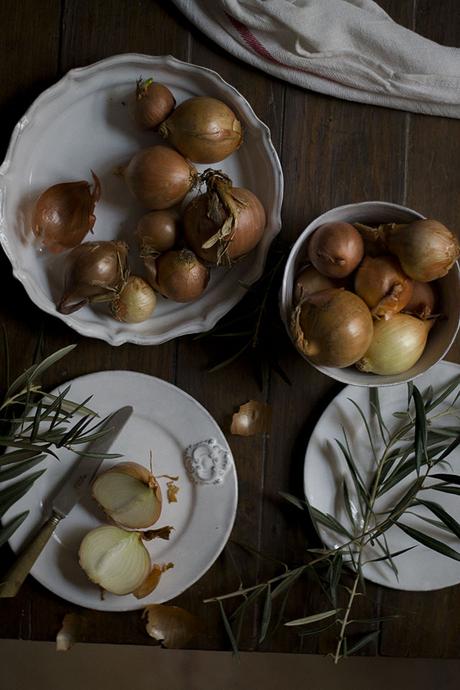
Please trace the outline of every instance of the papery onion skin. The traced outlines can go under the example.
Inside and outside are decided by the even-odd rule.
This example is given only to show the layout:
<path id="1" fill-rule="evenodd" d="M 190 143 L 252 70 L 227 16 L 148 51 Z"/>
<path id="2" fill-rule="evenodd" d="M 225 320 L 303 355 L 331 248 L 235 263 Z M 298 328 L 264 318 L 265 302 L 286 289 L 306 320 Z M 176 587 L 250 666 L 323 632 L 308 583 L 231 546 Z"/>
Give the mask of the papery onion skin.
<path id="1" fill-rule="evenodd" d="M 248 253 L 257 246 L 263 235 L 266 225 L 266 217 L 264 208 L 255 194 L 244 188 L 233 187 L 231 181 L 224 174 L 209 171 L 207 179 L 208 191 L 196 197 L 189 203 L 184 212 L 183 221 L 186 242 L 201 259 L 212 264 L 221 264 L 225 258 L 230 262 Z M 213 246 L 205 246 L 212 242 Z"/>
<path id="2" fill-rule="evenodd" d="M 126 323 L 139 323 L 148 319 L 154 311 L 156 304 L 156 298 L 154 290 L 151 287 L 144 279 L 138 276 L 131 275 L 127 279 L 121 289 L 114 298 L 111 304 L 112 314 L 119 321 Z"/>
<path id="3" fill-rule="evenodd" d="M 93 301 L 111 300 L 115 292 L 123 282 L 127 269 L 127 261 L 128 247 L 124 242 L 116 241 L 85 242 L 74 248 L 66 257 L 65 284 L 63 295 L 57 306 L 59 312 L 65 314 L 72 313 Z"/>
<path id="4" fill-rule="evenodd" d="M 179 250 L 170 250 L 156 259 L 155 273 L 155 285 L 163 296 L 177 302 L 190 302 L 198 299 L 207 287 L 210 275 L 207 267 L 202 264 L 192 251 L 185 249 Z"/>
<path id="5" fill-rule="evenodd" d="M 342 368 L 352 365 L 364 355 L 372 341 L 373 325 L 371 313 L 362 299 L 350 291 L 334 288 L 315 293 L 304 299 L 295 309 L 291 321 L 291 330 L 296 346 L 310 360 L 317 365 Z"/>
<path id="6" fill-rule="evenodd" d="M 294 300 L 296 304 L 306 297 L 322 290 L 337 287 L 335 283 L 329 278 L 320 273 L 313 265 L 307 265 L 297 275 L 295 279 L 294 290 Z"/>
<path id="7" fill-rule="evenodd" d="M 413 289 L 413 281 L 405 275 L 396 257 L 386 255 L 375 257 L 365 257 L 356 273 L 355 280 L 355 293 L 363 299 L 371 310 L 372 315 L 376 318 L 382 318 L 387 319 L 404 309 L 411 297 Z"/>
<path id="8" fill-rule="evenodd" d="M 390 225 L 385 230 L 384 239 L 389 251 L 397 256 L 405 273 L 414 280 L 421 282 L 430 282 L 445 276 L 460 256 L 460 248 L 457 237 L 440 222 L 428 219 L 415 221 L 407 225 Z"/>
<path id="9" fill-rule="evenodd" d="M 155 256 L 172 248 L 178 242 L 180 218 L 178 213 L 170 209 L 162 210 L 152 211 L 142 216 L 138 223 L 135 233 L 139 244 L 140 255 L 142 258 L 150 256 Z"/>
<path id="10" fill-rule="evenodd" d="M 156 129 L 171 113 L 174 109 L 176 102 L 174 97 L 170 90 L 164 85 L 150 78 L 145 80 L 139 79 L 136 85 L 136 99 L 135 110 L 136 120 L 140 126 L 146 129 Z"/>
<path id="11" fill-rule="evenodd" d="M 224 103 L 217 99 L 204 96 L 198 96 L 187 100 L 180 104 L 168 119 L 160 126 L 159 131 L 163 137 L 187 158 L 196 163 L 215 163 L 223 160 L 240 147 L 243 140 L 241 124 L 231 109 Z"/>
<path id="12" fill-rule="evenodd" d="M 376 321 L 374 325 L 374 335 L 369 348 L 363 357 L 355 364 L 359 371 L 383 375 L 396 375 L 404 372 L 412 368 L 423 354 L 426 345 L 428 334 L 435 321 L 424 321 L 406 314 L 399 313 L 394 315 L 391 319 Z"/>
<path id="13" fill-rule="evenodd" d="M 197 180 L 197 172 L 194 166 L 176 151 L 166 146 L 157 145 L 142 150 L 135 154 L 122 173 L 129 189 L 135 198 L 145 207 L 152 210 L 160 210 L 169 208 L 179 203 L 193 187 Z"/>
<path id="14" fill-rule="evenodd" d="M 331 222 L 322 225 L 313 232 L 308 245 L 308 257 L 315 268 L 324 275 L 331 278 L 343 278 L 351 274 L 362 260 L 364 253 L 364 244 L 360 234 L 353 225 L 345 222 Z"/>
<path id="15" fill-rule="evenodd" d="M 100 181 L 92 170 L 93 190 L 87 181 L 69 182 L 54 185 L 41 194 L 35 205 L 32 223 L 33 233 L 51 253 L 58 253 L 76 246 L 82 241 L 87 233 L 92 230 L 96 219 L 94 214 L 95 204 L 99 200 L 101 192 Z"/>
<path id="16" fill-rule="evenodd" d="M 413 290 L 411 298 L 404 308 L 404 312 L 422 319 L 430 318 L 432 315 L 436 313 L 439 298 L 435 282 L 423 283 L 417 281 L 413 281 Z"/>

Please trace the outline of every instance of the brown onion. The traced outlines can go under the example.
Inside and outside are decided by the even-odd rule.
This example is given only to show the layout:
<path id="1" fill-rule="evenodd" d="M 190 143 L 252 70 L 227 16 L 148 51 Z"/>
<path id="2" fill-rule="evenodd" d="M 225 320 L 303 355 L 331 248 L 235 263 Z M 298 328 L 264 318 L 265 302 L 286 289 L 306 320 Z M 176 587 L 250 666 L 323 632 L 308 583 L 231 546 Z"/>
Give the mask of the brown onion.
<path id="1" fill-rule="evenodd" d="M 232 110 L 223 102 L 214 98 L 199 96 L 187 100 L 180 104 L 168 119 L 159 128 L 160 135 L 181 152 L 186 158 L 198 163 L 214 163 L 223 160 L 237 149 L 242 144 L 242 131 L 241 124 Z"/>
<path id="2" fill-rule="evenodd" d="M 41 194 L 35 206 L 32 224 L 34 234 L 51 253 L 58 253 L 78 245 L 92 228 L 96 219 L 94 212 L 95 205 L 100 197 L 101 189 L 98 177 L 91 171 L 94 183 L 92 191 L 90 185 L 87 181 L 69 182 L 54 185 Z"/>
<path id="3" fill-rule="evenodd" d="M 438 300 L 437 290 L 435 292 L 435 283 L 422 283 L 417 281 L 413 281 L 413 290 L 412 295 L 404 310 L 405 312 L 422 319 L 426 319 L 430 317 L 436 312 Z"/>
<path id="4" fill-rule="evenodd" d="M 209 170 L 201 175 L 207 185 L 207 191 L 193 199 L 186 207 L 183 218 L 185 237 L 187 243 L 199 257 L 205 261 L 220 264 L 225 260 L 229 262 L 248 253 L 257 245 L 264 233 L 266 222 L 265 210 L 257 197 L 249 190 L 242 188 L 234 188 L 230 179 L 221 172 Z"/>
<path id="5" fill-rule="evenodd" d="M 149 212 L 140 219 L 137 226 L 136 233 L 139 243 L 140 253 L 141 257 L 153 256 L 173 248 L 177 241 L 178 235 L 179 216 L 177 212 L 169 209 Z"/>
<path id="6" fill-rule="evenodd" d="M 119 288 L 123 281 L 127 272 L 127 259 L 128 247 L 125 243 L 118 241 L 102 241 L 100 242 L 87 242 L 79 245 L 72 250 L 66 258 L 65 285 L 63 296 L 57 306 L 59 312 L 65 314 L 73 313 L 90 302 L 99 301 L 108 301 L 112 299 L 115 291 Z"/>
<path id="7" fill-rule="evenodd" d="M 333 281 L 317 271 L 311 264 L 302 269 L 295 279 L 294 292 L 294 299 L 296 303 L 300 302 L 304 298 L 319 291 L 336 287 Z"/>
<path id="8" fill-rule="evenodd" d="M 139 79 L 136 85 L 136 107 L 135 112 L 137 122 L 143 127 L 147 129 L 156 129 L 171 113 L 175 106 L 176 102 L 172 93 L 166 86 L 150 78 L 145 80 Z"/>
<path id="9" fill-rule="evenodd" d="M 193 165 L 184 159 L 177 151 L 165 146 L 157 145 L 142 150 L 136 153 L 122 173 L 131 192 L 137 200 L 147 208 L 158 210 L 169 208 L 180 202 L 192 188 L 197 180 L 197 172 Z"/>
<path id="10" fill-rule="evenodd" d="M 176 302 L 191 302 L 201 296 L 209 282 L 209 271 L 199 260 L 192 251 L 185 249 L 168 251 L 157 258 L 155 262 L 155 270 L 154 285 L 162 295 Z"/>
<path id="11" fill-rule="evenodd" d="M 364 245 L 360 233 L 351 224 L 343 222 L 332 222 L 324 224 L 314 231 L 308 245 L 308 256 L 310 261 L 319 272 L 326 276 L 333 278 L 342 278 L 348 276 L 359 264 L 363 257 L 364 251 Z"/>
<path id="12" fill-rule="evenodd" d="M 112 315 L 119 321 L 127 323 L 139 323 L 148 319 L 154 311 L 156 304 L 156 296 L 154 291 L 150 285 L 142 278 L 138 276 L 130 275 L 115 296 L 111 304 Z"/>
<path id="13" fill-rule="evenodd" d="M 363 356 L 371 343 L 373 331 L 373 321 L 368 307 L 360 297 L 346 290 L 340 289 L 328 289 L 316 293 L 303 300 L 294 311 L 291 322 L 291 330 L 297 348 L 315 364 L 342 368 L 352 365 Z"/>
<path id="14" fill-rule="evenodd" d="M 391 256 L 365 257 L 355 276 L 355 291 L 366 303 L 371 308 L 371 312 L 374 317 L 388 319 L 394 314 L 400 312 L 408 303 L 412 295 L 413 283 L 403 272 L 397 258 Z"/>

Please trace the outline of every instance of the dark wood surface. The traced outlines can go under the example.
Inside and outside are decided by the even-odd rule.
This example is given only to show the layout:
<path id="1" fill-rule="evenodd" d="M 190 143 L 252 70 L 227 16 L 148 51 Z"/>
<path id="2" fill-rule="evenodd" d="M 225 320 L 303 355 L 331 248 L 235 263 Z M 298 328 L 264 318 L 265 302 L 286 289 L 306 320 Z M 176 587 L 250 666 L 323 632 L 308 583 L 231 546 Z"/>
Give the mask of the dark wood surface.
<path id="1" fill-rule="evenodd" d="M 259 117 L 271 127 L 273 142 L 281 157 L 285 178 L 282 236 L 291 243 L 312 218 L 330 208 L 348 202 L 377 199 L 405 204 L 459 229 L 460 207 L 459 183 L 460 122 L 351 103 L 307 92 L 275 79 L 231 57 L 187 23 L 171 3 L 152 0 L 76 0 L 45 0 L 41 2 L 4 0 L 0 5 L 2 35 L 0 67 L 1 147 L 4 154 L 13 125 L 36 96 L 69 69 L 121 52 L 167 54 L 215 69 L 249 99 Z M 275 373 L 265 378 L 262 392 L 251 373 L 250 363 L 243 359 L 216 374 L 204 374 L 212 350 L 209 344 L 186 337 L 159 347 L 123 346 L 115 349 L 102 342 L 81 337 L 31 304 L 20 284 L 12 278 L 9 262 L 0 256 L 2 288 L 0 318 L 7 327 L 16 372 L 29 365 L 39 333 L 43 330 L 46 353 L 70 343 L 78 343 L 78 350 L 53 370 L 46 383 L 52 386 L 81 374 L 112 368 L 145 372 L 173 382 L 204 404 L 227 433 L 232 412 L 250 398 L 268 401 L 275 407 L 271 436 L 246 439 L 228 436 L 237 463 L 240 497 L 232 538 L 293 565 L 301 561 L 306 535 L 295 513 L 278 498 L 279 490 L 301 493 L 300 473 L 306 442 L 319 415 L 341 386 L 306 365 L 282 335 L 277 340 L 282 365 L 294 384 L 288 387 Z M 460 586 L 431 593 L 403 593 L 370 585 L 363 609 L 368 616 L 402 615 L 392 623 L 383 623 L 379 642 L 362 651 L 366 654 L 423 657 L 460 657 Z M 202 648 L 221 649 L 229 648 L 216 606 L 203 606 L 202 599 L 238 586 L 238 569 L 246 585 L 268 572 L 266 562 L 232 546 L 197 584 L 173 602 L 199 614 L 205 620 L 207 632 L 194 645 Z M 64 614 L 77 608 L 55 596 L 29 577 L 16 600 L 0 601 L 0 636 L 44 641 L 54 639 Z M 453 46 L 460 46 L 460 17 L 457 0 L 380 0 L 380 4 L 399 22 L 432 39 Z M 149 644 L 139 613 L 115 614 L 85 612 L 87 623 L 85 637 L 88 641 Z M 260 648 L 275 651 L 330 652 L 330 639 L 302 638 L 283 628 Z M 286 616 L 299 617 L 317 609 L 319 593 L 310 582 L 296 588 L 286 610 Z M 257 649 L 256 624 L 262 614 L 256 607 L 242 630 L 242 648 Z M 1 550 L 1 570 L 12 560 L 8 547 Z M 459 362 L 460 351 L 456 344 L 448 358 Z"/>

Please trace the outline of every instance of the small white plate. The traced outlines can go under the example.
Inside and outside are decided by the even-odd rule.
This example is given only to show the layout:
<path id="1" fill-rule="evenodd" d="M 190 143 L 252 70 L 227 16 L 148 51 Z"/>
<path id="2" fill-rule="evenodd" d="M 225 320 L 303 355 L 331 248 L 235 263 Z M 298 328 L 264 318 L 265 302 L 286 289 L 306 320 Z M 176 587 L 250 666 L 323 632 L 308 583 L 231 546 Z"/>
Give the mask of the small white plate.
<path id="1" fill-rule="evenodd" d="M 349 490 L 352 486 L 344 459 L 334 439 L 343 439 L 341 428 L 345 429 L 353 456 L 365 478 L 370 480 L 373 470 L 371 450 L 364 424 L 350 399 L 359 405 L 371 425 L 377 424 L 369 401 L 370 389 L 348 385 L 338 394 L 322 414 L 313 432 L 306 451 L 304 469 L 304 491 L 310 505 L 335 517 L 346 526 L 350 526 L 344 507 L 341 481 L 346 477 Z M 460 563 L 430 549 L 415 541 L 395 526 L 386 533 L 390 552 L 396 552 L 409 546 L 417 545 L 414 549 L 393 559 L 399 571 L 399 580 L 385 561 L 364 565 L 363 572 L 365 577 L 378 584 L 401 590 L 428 591 L 454 585 L 460 582 Z M 378 389 L 382 416 L 390 429 L 398 422 L 391 414 L 398 410 L 405 410 L 407 403 L 407 384 Z M 422 393 L 430 384 L 435 391 L 442 387 L 460 374 L 460 365 L 442 361 L 417 379 L 416 385 Z M 455 537 L 414 517 L 405 516 L 403 522 L 447 544 L 455 550 L 460 551 L 460 541 Z M 460 501 L 458 496 L 427 489 L 424 498 L 438 503 L 460 522 Z M 399 487 L 391 490 L 381 498 L 377 506 L 378 510 L 384 510 L 394 505 L 403 495 L 414 478 L 415 474 L 409 476 Z M 324 543 L 331 549 L 341 543 L 342 538 L 321 525 L 319 530 Z M 460 473 L 460 449 L 458 448 L 447 458 L 453 470 L 440 468 L 438 472 Z M 365 548 L 366 559 L 380 557 L 382 553 L 369 546 Z M 418 507 L 414 510 L 428 517 L 435 518 L 430 512 Z M 460 402 L 454 410 L 460 415 Z M 447 423 L 454 424 L 453 417 Z"/>
<path id="2" fill-rule="evenodd" d="M 269 128 L 258 119 L 250 105 L 239 92 L 212 70 L 186 63 L 169 56 L 126 54 L 114 56 L 86 67 L 72 70 L 36 100 L 15 127 L 5 160 L 0 168 L 0 240 L 13 268 L 13 273 L 23 284 L 31 300 L 41 309 L 58 317 L 81 334 L 102 339 L 114 345 L 130 342 L 149 345 L 158 344 L 179 336 L 208 330 L 247 293 L 242 285 L 253 284 L 262 274 L 269 246 L 281 227 L 280 215 L 283 190 L 283 178 L 279 160 L 271 141 Z M 136 80 L 152 76 L 170 87 L 178 103 L 195 95 L 207 95 L 222 99 L 236 112 L 244 127 L 244 141 L 239 150 L 219 164 L 195 166 L 200 170 L 210 167 L 224 170 L 237 186 L 247 187 L 258 196 L 266 210 L 267 224 L 263 238 L 256 249 L 229 270 L 225 268 L 213 269 L 210 283 L 200 299 L 190 304 L 180 304 L 160 298 L 152 318 L 140 324 L 121 324 L 109 315 L 107 307 L 85 307 L 70 315 L 58 314 L 55 305 L 62 294 L 63 255 L 39 254 L 31 232 L 31 216 L 36 199 L 48 187 L 59 182 L 85 179 L 91 181 L 90 169 L 94 170 L 101 180 L 102 196 L 95 209 L 94 235 L 88 234 L 85 241 L 123 239 L 130 245 L 130 262 L 133 272 L 141 272 L 141 263 L 136 259 L 137 243 L 132 236 L 138 220 L 146 212 L 131 196 L 123 180 L 114 174 L 115 168 L 128 162 L 137 150 L 163 141 L 157 133 L 141 131 L 134 121 L 132 110 Z"/>
<path id="3" fill-rule="evenodd" d="M 83 537 L 89 530 L 106 523 L 103 513 L 88 494 L 58 526 L 55 533 L 30 572 L 40 583 L 59 596 L 83 607 L 107 611 L 124 611 L 137 609 L 152 603 L 161 603 L 176 597 L 200 578 L 213 564 L 226 543 L 233 525 L 237 504 L 237 477 L 230 449 L 222 432 L 208 412 L 193 398 L 170 383 L 144 374 L 124 371 L 106 371 L 83 376 L 72 381 L 68 398 L 80 402 L 93 393 L 90 406 L 103 417 L 124 405 L 132 405 L 135 411 L 109 451 L 123 454 L 125 460 L 133 460 L 149 468 L 149 455 L 152 451 L 154 475 L 179 475 L 177 503 L 168 503 L 166 496 L 166 478 L 159 479 L 163 495 L 162 515 L 154 528 L 172 524 L 174 528 L 169 541 L 157 539 L 146 544 L 154 563 L 174 563 L 174 568 L 164 573 L 156 590 L 144 599 L 138 600 L 132 595 L 118 596 L 107 593 L 102 601 L 99 588 L 90 582 L 78 564 L 78 549 Z M 75 460 L 75 454 L 68 451 L 59 454 L 61 462 L 49 456 L 40 467 L 48 468 L 31 489 L 4 517 L 5 522 L 26 510 L 30 510 L 28 517 L 10 540 L 11 547 L 17 553 L 25 541 L 44 520 L 49 509 L 47 500 Z M 195 484 L 188 477 L 184 463 L 184 451 L 188 446 L 212 438 L 230 454 L 231 464 L 221 484 Z M 102 464 L 102 470 L 122 460 L 108 460 Z"/>

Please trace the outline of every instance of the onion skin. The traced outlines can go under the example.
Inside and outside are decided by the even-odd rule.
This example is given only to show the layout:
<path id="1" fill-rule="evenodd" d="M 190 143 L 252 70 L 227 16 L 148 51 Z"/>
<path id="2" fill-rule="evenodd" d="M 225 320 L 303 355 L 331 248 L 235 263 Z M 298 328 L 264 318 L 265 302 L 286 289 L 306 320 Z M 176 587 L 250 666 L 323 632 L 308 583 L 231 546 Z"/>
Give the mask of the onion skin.
<path id="1" fill-rule="evenodd" d="M 406 225 L 389 225 L 384 228 L 384 239 L 389 251 L 397 256 L 405 273 L 414 280 L 421 282 L 430 282 L 445 276 L 460 256 L 460 248 L 456 236 L 440 222 L 433 220 L 419 220 Z"/>
<path id="2" fill-rule="evenodd" d="M 174 96 L 166 86 L 151 79 L 144 80 L 139 79 L 136 85 L 136 99 L 135 114 L 137 123 L 145 129 L 156 129 L 171 113 L 174 109 L 176 102 Z"/>
<path id="3" fill-rule="evenodd" d="M 368 349 L 373 336 L 373 321 L 368 307 L 360 297 L 349 291 L 334 288 L 318 292 L 306 298 L 294 311 L 291 321 L 291 331 L 297 348 L 316 365 L 342 368 L 352 365 L 362 357 Z"/>
<path id="4" fill-rule="evenodd" d="M 93 301 L 111 301 L 115 291 L 121 286 L 127 271 L 127 261 L 128 247 L 124 242 L 116 241 L 103 241 L 99 242 L 88 242 L 80 244 L 71 251 L 66 258 L 67 264 L 65 275 L 65 287 L 62 297 L 57 306 L 59 313 L 70 314 Z"/>
<path id="5" fill-rule="evenodd" d="M 312 265 L 308 265 L 301 270 L 296 276 L 294 288 L 294 299 L 295 303 L 299 303 L 306 297 L 319 291 L 336 287 L 333 281 L 317 271 Z"/>
<path id="6" fill-rule="evenodd" d="M 57 184 L 47 189 L 39 198 L 36 203 L 33 216 L 32 225 L 34 234 L 51 253 L 58 253 L 76 246 L 80 243 L 88 232 L 92 231 L 96 218 L 94 214 L 95 203 L 100 199 L 101 190 L 100 181 L 93 171 L 91 171 L 93 179 L 93 191 L 87 181 L 70 182 Z"/>
<path id="7" fill-rule="evenodd" d="M 162 295 L 176 302 L 190 302 L 199 298 L 206 288 L 209 281 L 209 270 L 199 260 L 192 251 L 185 249 L 172 250 L 161 255 L 155 262 L 155 273 L 154 284 Z"/>
<path id="8" fill-rule="evenodd" d="M 215 163 L 223 160 L 240 147 L 242 140 L 242 129 L 241 124 L 231 109 L 220 100 L 203 96 L 199 96 L 187 100 L 180 104 L 168 119 L 159 128 L 160 135 L 164 138 L 187 158 L 196 163 Z"/>
<path id="9" fill-rule="evenodd" d="M 404 309 L 404 312 L 422 319 L 427 319 L 436 313 L 438 301 L 438 295 L 435 289 L 437 283 L 422 283 L 417 281 L 413 281 L 413 292 L 410 300 Z"/>
<path id="10" fill-rule="evenodd" d="M 149 284 L 142 277 L 131 275 L 127 279 L 121 289 L 112 301 L 111 307 L 113 316 L 119 321 L 126 323 L 139 323 L 148 319 L 154 311 L 156 304 L 156 298 L 155 293 Z"/>
<path id="11" fill-rule="evenodd" d="M 381 256 L 377 257 L 365 257 L 355 276 L 355 291 L 366 303 L 371 310 L 372 315 L 377 319 L 382 318 L 387 319 L 404 309 L 412 296 L 413 282 L 403 272 L 397 258 L 390 256 Z"/>
<path id="12" fill-rule="evenodd" d="M 330 222 L 322 225 L 313 232 L 308 245 L 308 257 L 315 268 L 324 275 L 331 278 L 344 278 L 352 273 L 362 260 L 364 253 L 364 244 L 360 234 L 353 225 L 343 222 Z"/>
<path id="13" fill-rule="evenodd" d="M 231 180 L 221 173 L 206 171 L 203 175 L 207 184 L 207 192 L 194 198 L 185 209 L 183 218 L 185 241 L 203 261 L 218 265 L 225 260 L 230 262 L 248 253 L 257 246 L 263 235 L 266 225 L 265 211 L 257 196 L 247 189 L 232 187 Z"/>
<path id="14" fill-rule="evenodd" d="M 374 335 L 369 348 L 363 357 L 355 365 L 360 371 L 384 375 L 395 375 L 405 372 L 415 365 L 423 353 L 429 332 L 435 320 L 424 321 L 406 314 L 396 314 L 390 319 L 377 321 L 374 325 Z"/>
<path id="15" fill-rule="evenodd" d="M 173 248 L 178 239 L 179 231 L 179 217 L 178 213 L 172 210 L 157 210 L 146 214 L 139 220 L 135 234 L 136 234 L 139 244 L 140 255 L 142 258 L 150 256 L 154 256 Z"/>
<path id="16" fill-rule="evenodd" d="M 145 207 L 152 210 L 160 210 L 169 208 L 181 202 L 197 181 L 197 172 L 193 165 L 187 161 L 176 151 L 166 146 L 156 145 L 142 150 L 136 153 L 123 171 L 123 175 L 128 187 L 135 198 Z"/>

